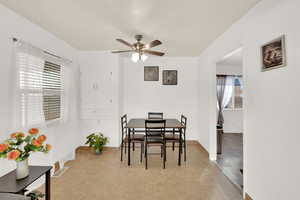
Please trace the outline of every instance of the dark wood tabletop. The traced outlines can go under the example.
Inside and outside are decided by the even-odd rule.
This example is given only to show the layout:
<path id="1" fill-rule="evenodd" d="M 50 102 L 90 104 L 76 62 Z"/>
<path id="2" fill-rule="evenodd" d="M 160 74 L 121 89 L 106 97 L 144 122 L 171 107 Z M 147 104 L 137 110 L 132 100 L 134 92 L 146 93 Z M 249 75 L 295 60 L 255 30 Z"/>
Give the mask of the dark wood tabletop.
<path id="1" fill-rule="evenodd" d="M 51 166 L 29 166 L 29 176 L 21 180 L 16 180 L 16 170 L 14 170 L 11 172 L 1 177 L 0 178 L 0 193 L 22 193 L 22 191 L 36 180 L 42 176 L 47 173 L 49 173 L 52 168 Z"/>
<path id="2" fill-rule="evenodd" d="M 135 128 L 133 129 L 137 128 L 140 129 L 145 128 L 145 120 L 147 119 L 139 118 L 132 118 L 134 119 L 130 119 L 126 127 L 127 128 Z M 165 119 L 166 121 L 166 128 L 184 128 L 184 127 L 179 120 L 175 119 Z"/>

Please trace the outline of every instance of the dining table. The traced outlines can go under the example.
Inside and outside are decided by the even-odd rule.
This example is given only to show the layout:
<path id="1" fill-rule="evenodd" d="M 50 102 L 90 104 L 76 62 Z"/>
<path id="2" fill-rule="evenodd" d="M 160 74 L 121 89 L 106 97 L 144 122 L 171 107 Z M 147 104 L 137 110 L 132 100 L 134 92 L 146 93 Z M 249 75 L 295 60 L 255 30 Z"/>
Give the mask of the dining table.
<path id="1" fill-rule="evenodd" d="M 136 132 L 144 132 L 145 134 L 145 121 L 149 119 L 143 118 L 133 118 L 131 119 L 130 119 L 125 128 L 129 129 L 128 130 L 128 146 L 127 144 L 128 150 L 128 166 L 132 165 L 131 164 L 130 148 L 131 138 L 131 134 L 135 133 Z M 163 119 L 166 120 L 166 127 L 164 127 L 168 130 L 169 129 L 176 130 L 176 132 L 179 132 L 179 138 L 180 136 L 179 145 L 178 163 L 179 167 L 181 164 L 181 160 L 182 144 L 182 130 L 184 127 L 184 125 L 177 119 L 170 118 L 168 119 Z"/>

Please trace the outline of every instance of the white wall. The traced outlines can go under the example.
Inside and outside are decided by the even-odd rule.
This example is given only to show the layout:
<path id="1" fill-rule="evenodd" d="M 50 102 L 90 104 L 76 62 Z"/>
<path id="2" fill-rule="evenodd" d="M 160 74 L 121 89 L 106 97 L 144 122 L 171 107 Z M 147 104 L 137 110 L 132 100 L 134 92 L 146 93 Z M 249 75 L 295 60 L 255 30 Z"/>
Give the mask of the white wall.
<path id="1" fill-rule="evenodd" d="M 119 71 L 121 64 L 118 55 L 114 55 L 109 52 L 79 52 L 79 57 L 81 77 L 81 121 L 82 127 L 81 131 L 83 136 L 82 143 L 84 142 L 86 136 L 94 132 L 102 132 L 105 136 L 109 137 L 109 142 L 108 146 L 118 147 L 120 143 L 119 115 L 122 109 L 122 92 L 121 88 L 122 76 L 120 76 Z"/>
<path id="2" fill-rule="evenodd" d="M 224 121 L 223 127 L 224 133 L 242 133 L 243 131 L 243 110 L 241 109 L 225 109 L 223 113 Z M 225 61 L 217 63 L 216 68 L 216 74 L 227 75 L 242 75 L 243 73 L 243 69 L 242 62 L 237 62 L 240 64 L 232 63 L 228 62 L 230 61 L 224 62 Z M 242 56 L 240 59 L 242 60 Z"/>
<path id="3" fill-rule="evenodd" d="M 48 142 L 53 145 L 53 151 L 47 155 L 40 154 L 38 153 L 33 155 L 30 160 L 30 164 L 44 164 L 48 165 L 53 163 L 58 160 L 62 160 L 73 156 L 74 148 L 78 146 L 79 142 L 78 137 L 79 132 L 78 129 L 78 118 L 77 111 L 78 103 L 77 99 L 78 92 L 76 83 L 76 66 L 77 68 L 76 50 L 61 40 L 49 33 L 8 9 L 0 5 L 0 53 L 1 57 L 0 62 L 0 89 L 1 93 L 0 104 L 0 122 L 0 141 L 2 141 L 8 137 L 11 132 L 16 131 L 16 129 L 11 126 L 13 118 L 11 118 L 13 97 L 12 96 L 12 76 L 15 71 L 12 71 L 12 67 L 11 63 L 13 54 L 13 48 L 12 37 L 16 37 L 28 42 L 36 46 L 49 51 L 73 61 L 72 66 L 75 71 L 73 79 L 74 83 L 70 91 L 70 96 L 72 100 L 69 105 L 71 111 L 69 120 L 67 122 L 59 124 L 54 124 L 50 127 L 42 128 L 42 130 L 48 137 Z M 2 159 L 0 161 L 0 177 L 15 167 L 15 163 Z"/>
<path id="4" fill-rule="evenodd" d="M 129 118 L 146 117 L 148 112 L 163 112 L 166 118 L 171 117 L 180 119 L 180 115 L 182 114 L 186 115 L 188 119 L 187 139 L 199 140 L 200 122 L 199 113 L 201 113 L 200 105 L 202 96 L 199 79 L 199 66 L 197 58 L 161 57 L 150 57 L 145 63 L 134 63 L 128 58 L 123 58 L 124 82 L 123 88 L 124 90 L 124 113 L 127 113 Z M 178 85 L 162 85 L 162 70 L 178 70 Z M 159 81 L 144 81 L 144 66 L 159 66 Z"/>
<path id="5" fill-rule="evenodd" d="M 209 73 L 204 75 L 200 73 L 200 80 L 206 80 L 209 75 L 208 82 L 202 81 L 210 91 L 208 98 L 210 104 L 209 113 L 202 113 L 205 115 L 209 114 L 210 131 L 209 138 L 209 149 L 211 159 L 215 159 L 216 143 L 215 125 L 216 119 L 215 104 L 216 100 L 215 93 L 215 86 L 216 62 L 230 52 L 242 46 L 244 50 L 244 84 L 245 88 L 244 115 L 244 186 L 245 190 L 254 200 L 275 200 L 298 199 L 299 172 L 300 162 L 296 155 L 297 155 L 300 137 L 297 125 L 299 120 L 299 92 L 300 87 L 297 83 L 299 79 L 300 69 L 299 53 L 300 47 L 300 29 L 297 25 L 300 17 L 299 9 L 300 5 L 300 1 L 296 0 L 265 0 L 260 3 L 245 16 L 220 37 L 208 48 L 200 55 L 200 68 Z M 260 64 L 260 46 L 283 34 L 286 34 L 287 57 L 288 65 L 284 68 L 261 73 Z M 205 132 L 200 132 L 200 138 L 208 138 Z"/>
<path id="6" fill-rule="evenodd" d="M 242 64 L 240 65 L 230 65 L 226 63 L 219 62 L 218 64 L 217 62 L 216 70 L 216 74 L 225 75 L 243 75 L 243 68 Z"/>
<path id="7" fill-rule="evenodd" d="M 188 139 L 198 140 L 199 124 L 199 110 L 194 108 L 199 108 L 200 98 L 198 72 L 199 67 L 197 58 L 170 58 L 166 57 L 162 58 L 151 57 L 148 62 L 140 63 L 134 63 L 126 57 L 120 57 L 109 52 L 80 52 L 79 57 L 81 76 L 81 97 L 82 107 L 81 105 L 82 132 L 84 136 L 96 131 L 101 131 L 110 138 L 109 146 L 117 147 L 120 143 L 120 136 L 119 119 L 121 115 L 127 113 L 129 118 L 146 117 L 148 111 L 161 111 L 165 113 L 165 117 L 175 117 L 179 119 L 181 114 L 185 114 L 188 118 Z M 171 69 L 178 70 L 178 86 L 166 86 L 162 85 L 162 69 Z M 160 80 L 156 82 L 144 82 L 144 66 L 160 66 Z M 99 86 L 97 89 L 93 88 L 95 84 Z"/>
<path id="8" fill-rule="evenodd" d="M 223 112 L 224 121 L 223 128 L 224 133 L 242 133 L 243 131 L 243 110 L 239 109 L 231 110 L 233 109 L 225 109 Z"/>

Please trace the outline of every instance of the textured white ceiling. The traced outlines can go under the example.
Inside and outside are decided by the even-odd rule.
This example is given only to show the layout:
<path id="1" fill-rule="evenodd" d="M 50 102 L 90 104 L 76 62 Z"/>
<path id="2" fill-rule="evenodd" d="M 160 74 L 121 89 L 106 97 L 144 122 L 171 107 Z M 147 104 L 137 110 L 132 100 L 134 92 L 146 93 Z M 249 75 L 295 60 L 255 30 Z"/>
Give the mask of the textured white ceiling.
<path id="1" fill-rule="evenodd" d="M 74 47 L 80 50 L 101 50 L 126 49 L 126 47 L 116 42 L 114 38 L 122 38 L 134 43 L 133 35 L 137 34 L 143 34 L 146 42 L 156 39 L 162 40 L 163 44 L 155 49 L 166 51 L 168 56 L 197 56 L 213 41 L 260 0 L 0 0 L 0 3 L 8 7 L 64 40 Z"/>

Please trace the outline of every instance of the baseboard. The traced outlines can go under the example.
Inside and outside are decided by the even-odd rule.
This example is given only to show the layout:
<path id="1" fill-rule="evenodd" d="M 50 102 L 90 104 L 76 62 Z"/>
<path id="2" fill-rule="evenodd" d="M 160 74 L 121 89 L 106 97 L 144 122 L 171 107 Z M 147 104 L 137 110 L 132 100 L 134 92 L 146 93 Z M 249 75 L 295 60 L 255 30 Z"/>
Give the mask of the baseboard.
<path id="1" fill-rule="evenodd" d="M 245 196 L 245 200 L 253 200 L 246 192 Z"/>
<path id="2" fill-rule="evenodd" d="M 202 150 L 205 152 L 208 157 L 209 157 L 209 153 L 202 145 L 199 141 L 195 140 L 191 140 L 187 142 L 187 143 L 191 142 L 190 143 L 198 145 L 201 149 Z"/>
<path id="3" fill-rule="evenodd" d="M 200 141 L 194 140 L 187 140 L 187 144 L 196 145 L 198 145 L 208 156 L 208 151 L 198 142 Z M 77 152 L 78 151 L 91 151 L 92 149 L 92 147 L 86 146 L 80 146 L 78 147 L 77 147 L 75 151 Z M 116 150 L 120 148 L 118 147 L 104 147 L 103 151 L 104 150 L 108 150 L 110 149 L 112 150 Z"/>
<path id="4" fill-rule="evenodd" d="M 55 162 L 54 167 L 54 173 L 55 173 L 60 170 L 61 166 L 60 168 L 60 164 L 57 160 L 57 162 Z"/>
<path id="5" fill-rule="evenodd" d="M 75 151 L 77 152 L 80 151 L 91 151 L 94 149 L 92 147 L 86 146 L 80 146 L 78 147 L 77 147 Z M 120 148 L 118 147 L 105 147 L 103 148 L 104 152 L 106 150 L 112 149 L 110 150 L 116 150 Z"/>

